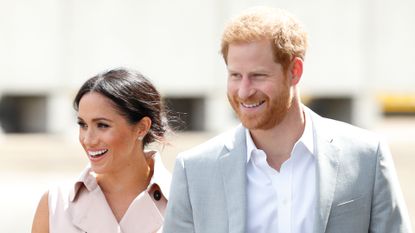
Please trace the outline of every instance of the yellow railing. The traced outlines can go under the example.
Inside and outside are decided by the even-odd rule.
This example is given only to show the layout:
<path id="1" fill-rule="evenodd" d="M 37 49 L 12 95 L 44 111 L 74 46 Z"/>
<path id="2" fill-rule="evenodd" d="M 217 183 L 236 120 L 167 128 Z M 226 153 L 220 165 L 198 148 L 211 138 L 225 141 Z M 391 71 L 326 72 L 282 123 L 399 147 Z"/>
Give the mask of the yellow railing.
<path id="1" fill-rule="evenodd" d="M 382 94 L 378 95 L 378 100 L 379 100 L 384 112 L 387 113 L 394 112 L 411 113 L 415 113 L 415 93 L 405 94 L 397 94 L 389 93 L 387 94 Z"/>

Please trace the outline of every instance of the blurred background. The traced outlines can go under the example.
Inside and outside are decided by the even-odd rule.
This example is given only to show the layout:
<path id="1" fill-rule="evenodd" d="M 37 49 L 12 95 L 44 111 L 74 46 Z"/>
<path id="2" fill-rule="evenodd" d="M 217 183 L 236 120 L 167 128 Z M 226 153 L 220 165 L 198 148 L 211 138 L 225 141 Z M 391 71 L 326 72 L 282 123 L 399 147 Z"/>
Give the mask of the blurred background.
<path id="1" fill-rule="evenodd" d="M 288 9 L 304 23 L 309 35 L 309 46 L 301 87 L 303 100 L 310 107 L 322 115 L 351 123 L 376 132 L 387 140 L 391 148 L 404 195 L 409 209 L 413 226 L 415 222 L 415 112 L 415 71 L 412 67 L 415 60 L 415 2 L 410 0 L 270 0 L 266 1 L 242 0 L 157 0 L 149 1 L 127 0 L 0 0 L 0 232 L 28 232 L 40 196 L 52 185 L 74 180 L 88 162 L 77 140 L 76 114 L 72 107 L 72 100 L 77 90 L 85 80 L 104 70 L 121 66 L 137 69 L 147 76 L 160 89 L 168 106 L 178 113 L 187 126 L 171 137 L 171 145 L 160 148 L 167 167 L 171 169 L 177 152 L 187 149 L 238 123 L 226 99 L 226 70 L 219 52 L 221 33 L 227 20 L 242 10 L 253 5 L 268 5 Z"/>

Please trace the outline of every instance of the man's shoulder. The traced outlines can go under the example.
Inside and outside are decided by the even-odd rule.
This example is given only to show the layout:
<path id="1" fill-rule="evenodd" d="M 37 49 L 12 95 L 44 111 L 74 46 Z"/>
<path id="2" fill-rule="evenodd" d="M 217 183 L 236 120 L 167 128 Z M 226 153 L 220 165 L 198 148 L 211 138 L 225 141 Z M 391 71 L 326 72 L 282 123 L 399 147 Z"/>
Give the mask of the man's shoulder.
<path id="1" fill-rule="evenodd" d="M 314 118 L 315 130 L 318 134 L 331 135 L 329 136 L 338 142 L 346 143 L 350 146 L 354 146 L 377 147 L 381 140 L 379 136 L 375 133 L 366 129 L 344 122 L 324 117 L 318 116 L 318 119 Z"/>
<path id="2" fill-rule="evenodd" d="M 234 140 L 238 130 L 240 131 L 240 126 L 233 128 L 222 133 L 212 138 L 207 141 L 200 144 L 185 151 L 181 153 L 177 156 L 184 160 L 215 160 L 222 154 L 227 152 L 230 146 L 233 146 Z"/>
<path id="3" fill-rule="evenodd" d="M 340 121 L 333 119 L 328 118 L 324 118 L 325 123 L 327 128 L 329 128 L 334 132 L 344 135 L 355 135 L 353 136 L 359 135 L 371 137 L 373 137 L 377 134 L 371 131 L 346 122 Z"/>

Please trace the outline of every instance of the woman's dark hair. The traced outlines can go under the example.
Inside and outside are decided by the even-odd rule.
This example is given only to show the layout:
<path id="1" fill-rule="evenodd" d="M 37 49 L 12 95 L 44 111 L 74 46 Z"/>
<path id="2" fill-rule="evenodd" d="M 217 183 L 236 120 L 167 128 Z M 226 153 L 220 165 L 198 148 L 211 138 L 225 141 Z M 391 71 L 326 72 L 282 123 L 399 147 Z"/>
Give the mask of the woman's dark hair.
<path id="1" fill-rule="evenodd" d="M 86 94 L 92 92 L 98 93 L 108 98 L 113 102 L 115 107 L 121 115 L 125 116 L 127 120 L 130 124 L 134 124 L 140 121 L 143 117 L 148 116 L 151 120 L 151 126 L 149 131 L 143 139 L 143 144 L 144 146 L 155 141 L 164 141 L 164 135 L 169 128 L 164 106 L 161 100 L 160 94 L 150 81 L 140 73 L 130 69 L 122 68 L 118 68 L 101 73 L 87 80 L 78 91 L 73 103 L 75 111 L 78 111 L 81 98 Z"/>

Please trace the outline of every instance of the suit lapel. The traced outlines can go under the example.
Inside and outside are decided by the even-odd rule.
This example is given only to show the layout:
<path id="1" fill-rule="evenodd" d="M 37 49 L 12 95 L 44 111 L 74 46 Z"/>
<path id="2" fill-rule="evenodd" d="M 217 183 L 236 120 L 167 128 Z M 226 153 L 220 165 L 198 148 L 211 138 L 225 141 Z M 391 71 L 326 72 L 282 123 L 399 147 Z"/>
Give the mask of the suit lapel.
<path id="1" fill-rule="evenodd" d="M 239 126 L 226 144 L 226 146 L 229 151 L 220 157 L 220 169 L 222 174 L 226 199 L 229 223 L 229 233 L 240 233 L 245 232 L 246 218 L 246 154 L 245 131 L 243 127 Z M 316 131 L 314 136 L 315 140 L 317 160 L 316 178 L 316 213 L 314 225 L 314 232 L 319 233 L 325 232 L 334 196 L 339 166 L 339 156 L 340 150 L 334 143 L 333 137 L 330 134 L 329 129 L 326 129 L 324 119 L 319 116 L 307 108 L 306 111 L 309 111 Z"/>
<path id="2" fill-rule="evenodd" d="M 316 232 L 325 232 L 326 227 L 328 220 L 329 215 L 332 205 L 334 194 L 337 181 L 337 175 L 339 166 L 338 157 L 339 152 L 336 147 L 327 145 L 324 151 L 318 153 L 317 172 L 316 174 L 317 178 L 317 198 L 316 209 L 317 213 L 316 218 Z"/>
<path id="3" fill-rule="evenodd" d="M 221 156 L 219 159 L 220 170 L 222 175 L 224 186 L 225 195 L 227 207 L 227 212 L 229 224 L 229 233 L 241 233 L 245 232 L 246 212 L 246 155 L 245 134 L 243 126 L 239 126 L 232 136 L 230 141 L 225 145 L 229 151 Z"/>
<path id="4" fill-rule="evenodd" d="M 334 145 L 334 139 L 329 135 L 329 131 L 324 124 L 324 119 L 309 110 L 311 114 L 314 127 L 316 129 L 314 137 L 315 139 L 317 160 L 316 179 L 316 212 L 314 228 L 314 232 L 319 233 L 325 232 L 332 204 L 336 186 L 339 163 L 339 155 L 340 151 L 338 147 Z"/>

